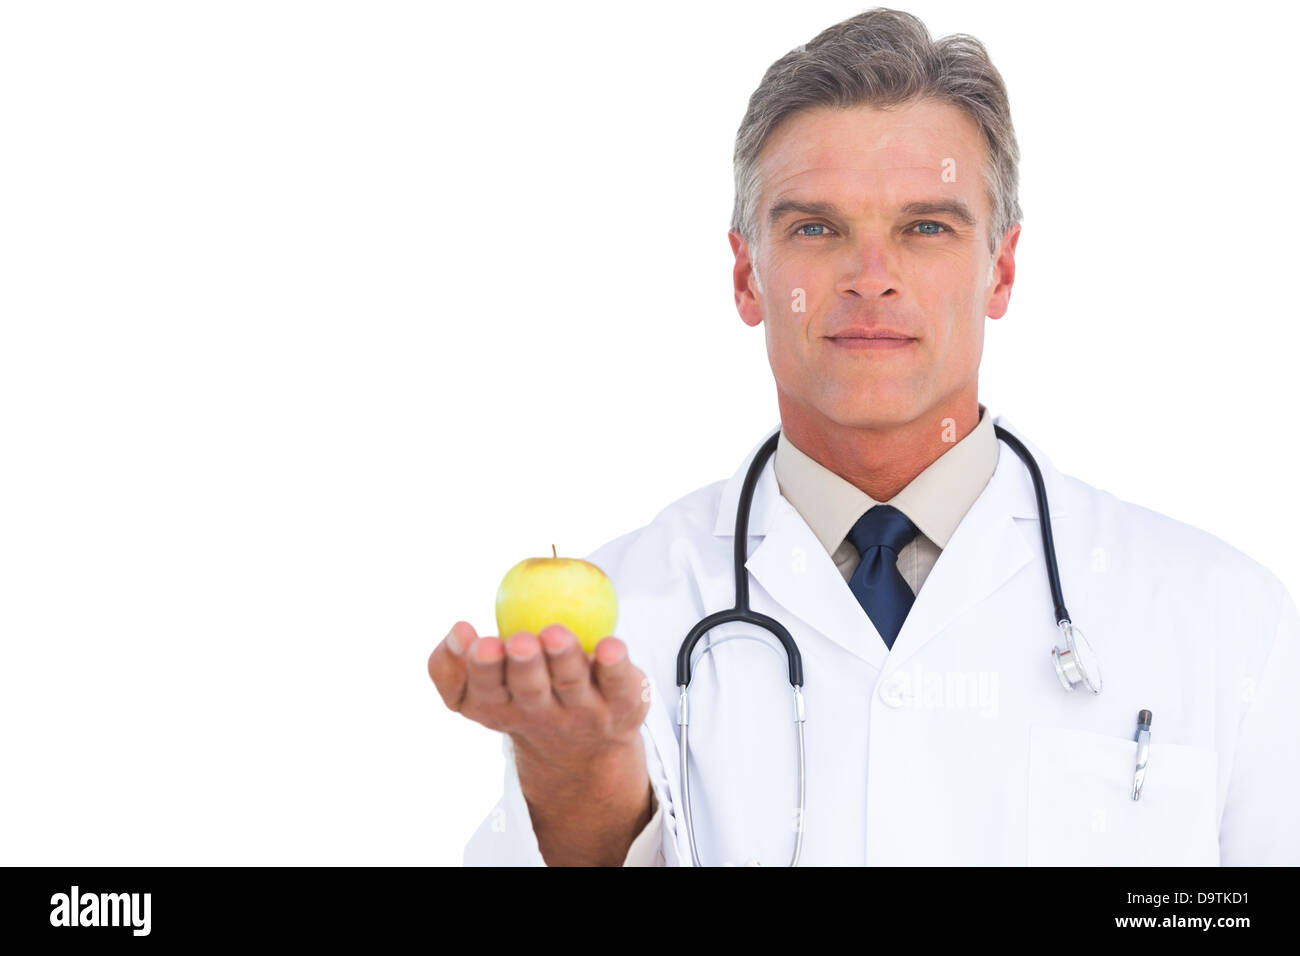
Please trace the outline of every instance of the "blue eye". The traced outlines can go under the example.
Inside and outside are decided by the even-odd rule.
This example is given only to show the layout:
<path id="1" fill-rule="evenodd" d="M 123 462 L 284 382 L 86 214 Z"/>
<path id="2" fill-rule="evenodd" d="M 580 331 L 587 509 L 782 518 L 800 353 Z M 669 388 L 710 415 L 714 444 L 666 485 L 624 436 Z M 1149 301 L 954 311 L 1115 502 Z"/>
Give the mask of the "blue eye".
<path id="1" fill-rule="evenodd" d="M 825 233 L 811 235 L 802 231 L 809 228 L 817 229 L 828 230 L 827 225 L 820 223 L 807 223 L 796 228 L 795 234 L 804 236 L 810 238 L 818 238 Z"/>
<path id="2" fill-rule="evenodd" d="M 916 226 L 934 226 L 938 227 L 945 232 L 949 231 L 947 226 L 934 221 L 922 221 L 913 225 Z M 923 232 L 922 235 L 933 236 L 943 234 L 939 232 Z"/>

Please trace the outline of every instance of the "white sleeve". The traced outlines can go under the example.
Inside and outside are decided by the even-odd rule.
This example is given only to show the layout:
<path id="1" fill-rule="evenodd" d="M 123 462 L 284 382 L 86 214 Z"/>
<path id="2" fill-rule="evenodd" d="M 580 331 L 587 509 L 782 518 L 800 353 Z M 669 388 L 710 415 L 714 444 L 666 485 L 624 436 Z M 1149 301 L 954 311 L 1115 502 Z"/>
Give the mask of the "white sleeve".
<path id="1" fill-rule="evenodd" d="M 1261 670 L 1249 675 L 1244 690 L 1245 700 L 1220 830 L 1220 862 L 1221 866 L 1300 865 L 1300 783 L 1300 696 L 1290 682 L 1300 671 L 1300 615 L 1292 598 L 1283 587 L 1280 614 L 1273 641 Z"/>
<path id="2" fill-rule="evenodd" d="M 504 780 L 504 795 L 471 838 L 464 851 L 463 862 L 465 866 L 545 866 L 533 828 L 530 814 L 518 780 L 512 742 L 508 734 L 501 733 L 502 746 L 505 757 Z"/>

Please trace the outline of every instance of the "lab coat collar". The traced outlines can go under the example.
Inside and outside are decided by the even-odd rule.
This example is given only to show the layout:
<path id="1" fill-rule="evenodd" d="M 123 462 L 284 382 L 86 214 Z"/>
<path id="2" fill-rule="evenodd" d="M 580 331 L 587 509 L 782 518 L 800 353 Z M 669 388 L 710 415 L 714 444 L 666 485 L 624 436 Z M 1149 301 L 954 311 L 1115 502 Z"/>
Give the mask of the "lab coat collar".
<path id="1" fill-rule="evenodd" d="M 960 615 L 991 594 L 1040 554 L 1014 518 L 1038 518 L 1033 483 L 1020 457 L 1001 440 L 994 475 L 959 524 L 924 583 L 892 649 L 887 647 L 833 564 L 832 559 L 795 508 L 779 492 L 771 459 L 766 463 L 755 490 L 748 534 L 764 539 L 752 549 L 745 566 L 775 603 L 848 651 L 882 671 L 893 670 Z M 1066 515 L 1061 479 L 1047 458 L 1000 415 L 993 420 L 1023 442 L 1035 458 L 1044 477 L 1052 518 Z M 714 532 L 718 536 L 734 536 L 735 505 L 749 465 L 761 444 L 756 444 L 723 490 Z M 764 436 L 764 441 L 776 431 L 775 427 Z"/>

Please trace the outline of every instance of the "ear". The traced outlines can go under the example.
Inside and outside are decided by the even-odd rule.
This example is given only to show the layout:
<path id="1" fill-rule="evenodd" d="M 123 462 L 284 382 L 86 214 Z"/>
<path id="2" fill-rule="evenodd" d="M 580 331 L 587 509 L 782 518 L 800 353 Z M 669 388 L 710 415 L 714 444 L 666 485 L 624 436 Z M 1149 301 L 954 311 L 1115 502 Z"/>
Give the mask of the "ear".
<path id="1" fill-rule="evenodd" d="M 1016 223 L 1007 233 L 1003 240 L 998 257 L 993 266 L 993 274 L 989 282 L 988 296 L 985 309 L 987 317 L 994 319 L 1001 318 L 1007 311 L 1015 274 L 1015 250 L 1021 230 L 1021 223 Z"/>
<path id="2" fill-rule="evenodd" d="M 728 237 L 735 259 L 733 270 L 733 289 L 737 310 L 744 322 L 752 328 L 762 323 L 761 291 L 748 243 L 736 230 L 729 230 Z"/>

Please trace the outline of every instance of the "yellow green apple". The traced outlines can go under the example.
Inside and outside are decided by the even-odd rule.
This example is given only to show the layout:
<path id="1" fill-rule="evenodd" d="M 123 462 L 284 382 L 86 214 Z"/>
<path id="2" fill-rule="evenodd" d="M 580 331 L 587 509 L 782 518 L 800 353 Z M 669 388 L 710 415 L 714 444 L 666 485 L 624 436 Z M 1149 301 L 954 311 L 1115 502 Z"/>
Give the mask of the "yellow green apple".
<path id="1" fill-rule="evenodd" d="M 553 558 L 531 558 L 520 561 L 507 572 L 498 589 L 495 608 L 499 636 L 504 641 L 522 629 L 535 634 L 553 624 L 561 624 L 576 635 L 585 652 L 591 654 L 601 639 L 612 634 L 617 620 L 617 598 L 612 582 L 599 567 L 581 559 L 557 557 L 553 546 Z"/>

